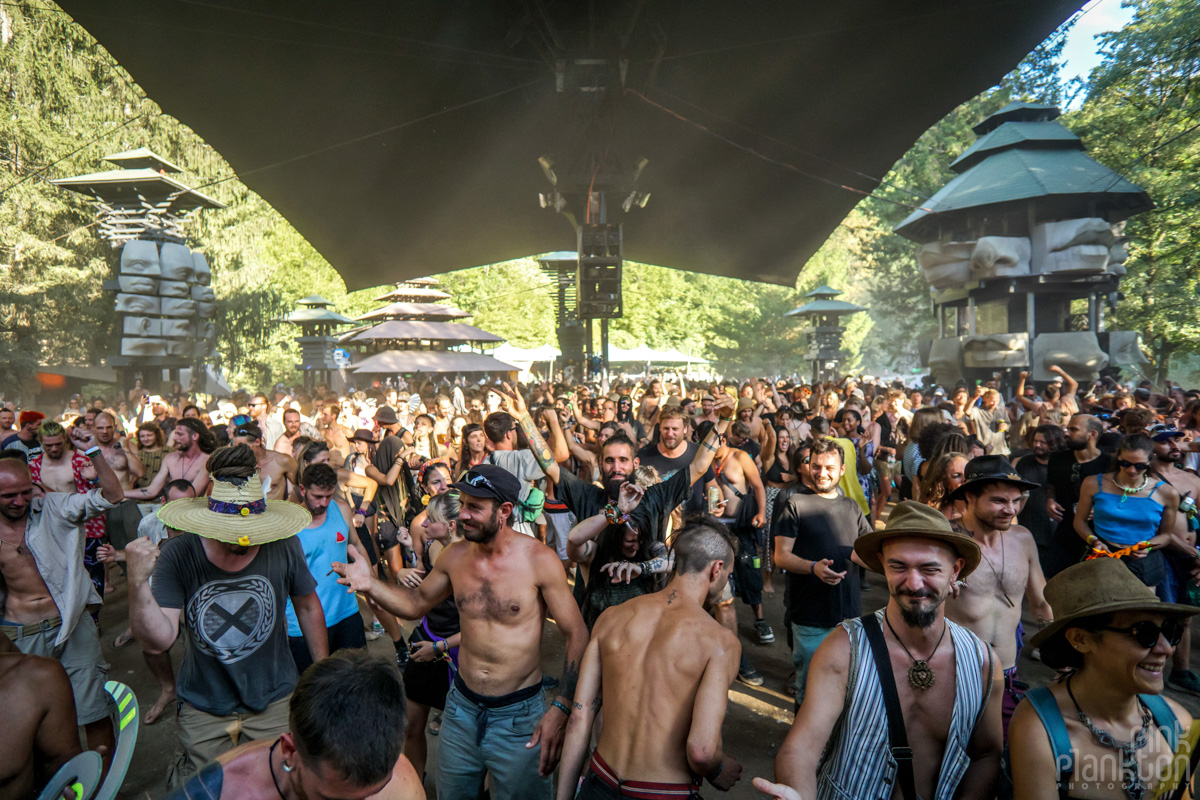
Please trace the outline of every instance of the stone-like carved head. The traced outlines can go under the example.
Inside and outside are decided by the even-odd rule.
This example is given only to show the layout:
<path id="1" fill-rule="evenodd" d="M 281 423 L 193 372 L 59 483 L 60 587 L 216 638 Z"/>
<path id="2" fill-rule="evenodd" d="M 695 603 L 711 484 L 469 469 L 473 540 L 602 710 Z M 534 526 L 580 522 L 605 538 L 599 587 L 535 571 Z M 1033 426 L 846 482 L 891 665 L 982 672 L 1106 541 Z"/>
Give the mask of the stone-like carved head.
<path id="1" fill-rule="evenodd" d="M 176 281 L 190 281 L 194 272 L 193 261 L 191 251 L 184 245 L 172 243 L 164 243 L 160 251 L 161 271 L 163 278 Z"/>
<path id="2" fill-rule="evenodd" d="M 124 314 L 144 315 L 156 315 L 161 313 L 161 302 L 159 298 L 140 294 L 117 293 L 115 310 Z"/>
<path id="3" fill-rule="evenodd" d="M 118 276 L 119 291 L 126 293 L 145 295 L 154 295 L 158 294 L 158 280 L 156 277 L 144 275 L 123 275 Z"/>
<path id="4" fill-rule="evenodd" d="M 197 311 L 197 306 L 196 302 L 189 299 L 173 298 L 162 298 L 162 308 L 161 312 L 163 316 L 191 318 L 195 316 Z"/>
<path id="5" fill-rule="evenodd" d="M 161 275 L 159 255 L 156 244 L 150 240 L 128 240 L 122 247 L 120 266 L 120 274 L 129 275 L 158 276 Z"/>
<path id="6" fill-rule="evenodd" d="M 193 251 L 192 254 L 194 273 L 194 281 L 197 285 L 206 286 L 210 285 L 211 281 L 211 271 L 205 256 L 199 252 Z"/>

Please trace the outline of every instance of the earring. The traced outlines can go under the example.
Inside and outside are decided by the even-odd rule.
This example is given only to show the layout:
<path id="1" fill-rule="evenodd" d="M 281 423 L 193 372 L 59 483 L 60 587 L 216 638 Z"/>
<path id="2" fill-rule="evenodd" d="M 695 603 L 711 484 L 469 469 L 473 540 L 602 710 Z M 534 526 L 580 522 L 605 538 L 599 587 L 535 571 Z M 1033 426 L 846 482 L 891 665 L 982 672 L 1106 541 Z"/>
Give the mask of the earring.
<path id="1" fill-rule="evenodd" d="M 293 771 L 293 767 L 285 759 L 281 765 L 284 772 L 286 773 L 290 773 Z"/>

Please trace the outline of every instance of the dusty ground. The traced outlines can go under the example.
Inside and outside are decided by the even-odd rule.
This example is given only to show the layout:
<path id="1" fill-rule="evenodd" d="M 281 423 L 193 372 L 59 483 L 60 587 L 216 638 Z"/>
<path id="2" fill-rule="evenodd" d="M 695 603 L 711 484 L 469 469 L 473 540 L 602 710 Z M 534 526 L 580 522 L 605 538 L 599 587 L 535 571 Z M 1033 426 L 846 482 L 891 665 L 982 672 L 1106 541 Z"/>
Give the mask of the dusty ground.
<path id="1" fill-rule="evenodd" d="M 738 612 L 745 651 L 766 679 L 764 686 L 750 687 L 735 683 L 729 694 L 730 703 L 723 738 L 728 752 L 744 764 L 743 781 L 725 796 L 708 786 L 704 796 L 736 799 L 762 797 L 750 787 L 750 776 L 772 777 L 774 758 L 792 720 L 792 699 L 783 693 L 783 686 L 792 669 L 791 655 L 785 643 L 782 598 L 782 576 L 775 576 L 776 592 L 765 597 L 765 616 L 776 632 L 776 643 L 763 647 L 748 643 L 754 640 L 751 615 L 746 607 L 739 604 Z M 165 793 L 164 778 L 175 748 L 176 732 L 174 710 L 153 726 L 141 728 L 135 756 L 120 797 L 160 799 Z M 154 702 L 158 689 L 145 667 L 137 643 L 121 649 L 112 648 L 112 639 L 123 629 L 127 614 L 127 601 L 124 583 L 119 582 L 117 590 L 109 595 L 101 615 L 103 648 L 111 664 L 110 677 L 132 686 L 144 708 Z M 560 674 L 563 651 L 562 641 L 552 623 L 547 623 L 544 633 L 544 667 L 550 674 Z M 1020 662 L 1021 677 L 1033 685 L 1047 684 L 1052 671 L 1027 657 Z M 880 576 L 869 575 L 863 609 L 876 609 L 886 602 L 886 589 Z M 1170 695 L 1184 704 L 1194 715 L 1200 714 L 1200 699 L 1171 690 Z M 371 651 L 382 657 L 394 652 L 386 637 L 370 644 Z M 430 776 L 436 756 L 437 737 L 430 737 Z M 436 797 L 431 776 L 426 782 L 430 798 Z M 181 647 L 177 644 L 172 654 L 178 667 Z"/>

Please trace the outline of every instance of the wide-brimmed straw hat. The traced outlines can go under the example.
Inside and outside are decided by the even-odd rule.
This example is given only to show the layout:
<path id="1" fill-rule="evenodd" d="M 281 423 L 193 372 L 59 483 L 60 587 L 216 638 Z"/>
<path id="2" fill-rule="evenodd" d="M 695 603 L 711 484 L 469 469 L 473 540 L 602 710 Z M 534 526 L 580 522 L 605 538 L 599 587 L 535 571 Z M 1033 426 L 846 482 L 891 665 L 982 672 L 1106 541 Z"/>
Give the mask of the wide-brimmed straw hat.
<path id="1" fill-rule="evenodd" d="M 1032 636 L 1029 641 L 1031 646 L 1038 647 L 1065 630 L 1078 620 L 1099 615 L 1127 611 L 1146 611 L 1172 616 L 1191 616 L 1200 613 L 1200 608 L 1187 605 L 1162 602 L 1153 590 L 1142 583 L 1119 558 L 1101 557 L 1072 565 L 1050 579 L 1045 585 L 1044 594 L 1054 613 L 1054 620 Z"/>
<path id="2" fill-rule="evenodd" d="M 169 528 L 192 533 L 224 543 L 253 546 L 291 537 L 312 523 L 311 514 L 302 506 L 282 500 L 265 500 L 260 477 L 256 474 L 244 479 L 217 478 L 213 480 L 211 497 L 178 499 L 165 504 L 157 513 L 159 520 Z"/>
<path id="3" fill-rule="evenodd" d="M 977 543 L 967 534 L 956 531 L 941 512 L 925 504 L 914 501 L 902 501 L 891 511 L 884 530 L 872 531 L 861 536 L 855 541 L 854 549 L 863 563 L 870 569 L 880 573 L 884 571 L 880 555 L 882 543 L 888 539 L 906 537 L 927 538 L 945 542 L 953 547 L 966 562 L 958 577 L 962 579 L 975 570 L 981 559 L 981 552 Z"/>

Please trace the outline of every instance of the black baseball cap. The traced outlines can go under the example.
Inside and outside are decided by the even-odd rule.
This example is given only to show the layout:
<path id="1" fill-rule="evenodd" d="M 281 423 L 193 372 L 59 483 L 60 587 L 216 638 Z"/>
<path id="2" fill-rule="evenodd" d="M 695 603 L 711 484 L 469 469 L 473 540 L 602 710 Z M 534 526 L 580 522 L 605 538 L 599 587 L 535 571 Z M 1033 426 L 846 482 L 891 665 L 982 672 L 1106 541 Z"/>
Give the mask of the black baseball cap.
<path id="1" fill-rule="evenodd" d="M 520 495 L 521 483 L 513 474 L 502 468 L 491 464 L 481 464 L 467 471 L 460 480 L 453 484 L 453 488 L 464 494 L 479 498 L 494 499 L 501 503 L 517 503 Z"/>

